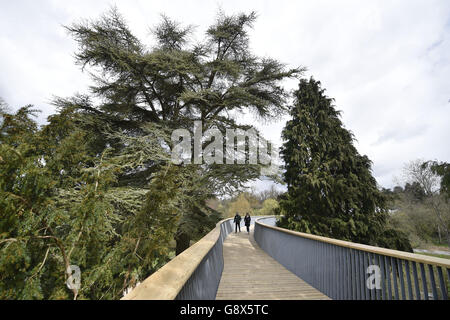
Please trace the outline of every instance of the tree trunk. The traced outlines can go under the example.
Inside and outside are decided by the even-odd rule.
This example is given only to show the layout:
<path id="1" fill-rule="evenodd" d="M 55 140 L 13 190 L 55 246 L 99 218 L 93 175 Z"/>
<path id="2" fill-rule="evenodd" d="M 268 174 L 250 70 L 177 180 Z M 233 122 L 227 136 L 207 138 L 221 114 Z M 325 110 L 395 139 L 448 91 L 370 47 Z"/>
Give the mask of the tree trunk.
<path id="1" fill-rule="evenodd" d="M 187 234 L 179 230 L 178 231 L 175 237 L 176 245 L 176 255 L 178 255 L 188 248 L 189 248 L 190 244 L 190 236 Z"/>
<path id="2" fill-rule="evenodd" d="M 443 229 L 444 233 L 445 233 L 448 245 L 450 246 L 450 232 L 447 226 L 445 221 L 443 219 L 439 208 L 437 204 L 432 201 L 432 206 L 435 212 L 439 222 Z"/>
<path id="3" fill-rule="evenodd" d="M 448 229 L 449 228 L 445 229 L 447 241 L 448 246 L 450 247 L 450 233 Z"/>
<path id="4" fill-rule="evenodd" d="M 438 234 L 439 242 L 438 242 L 440 245 L 442 240 L 441 235 L 440 227 L 438 224 L 437 228 L 438 230 Z"/>

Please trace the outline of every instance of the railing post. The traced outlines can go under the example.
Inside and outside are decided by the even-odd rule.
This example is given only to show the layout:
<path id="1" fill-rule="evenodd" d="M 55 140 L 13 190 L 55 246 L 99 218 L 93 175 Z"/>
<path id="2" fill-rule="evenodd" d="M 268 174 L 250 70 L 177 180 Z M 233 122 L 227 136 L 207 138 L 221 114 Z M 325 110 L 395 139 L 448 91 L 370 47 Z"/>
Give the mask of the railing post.
<path id="1" fill-rule="evenodd" d="M 436 284 L 435 280 L 433 267 L 432 265 L 428 265 L 430 278 L 431 285 L 433 294 L 433 298 L 434 300 L 438 300 L 439 298 L 437 292 Z"/>
<path id="2" fill-rule="evenodd" d="M 401 294 L 402 300 L 406 300 L 405 286 L 404 282 L 403 271 L 403 261 L 400 259 L 396 259 L 397 261 L 398 272 L 400 280 L 400 284 Z"/>
<path id="3" fill-rule="evenodd" d="M 414 298 L 412 290 L 412 286 L 410 270 L 410 265 L 409 261 L 405 260 L 405 264 L 406 272 L 407 282 L 409 298 L 410 300 L 414 300 Z"/>
<path id="4" fill-rule="evenodd" d="M 418 279 L 417 269 L 417 265 L 416 262 L 413 261 L 412 263 L 413 275 L 415 286 L 416 298 L 417 300 L 421 300 L 420 287 Z"/>
<path id="5" fill-rule="evenodd" d="M 357 267 L 357 272 L 359 285 L 357 289 L 358 293 L 358 299 L 361 300 L 366 300 L 366 294 L 365 294 L 367 286 L 367 267 L 365 267 L 365 261 L 364 252 L 363 252 L 359 250 L 356 251 Z"/>
<path id="6" fill-rule="evenodd" d="M 426 278 L 426 274 L 424 269 L 424 265 L 422 263 L 418 264 L 420 265 L 421 274 L 423 287 L 424 292 L 424 296 L 425 300 L 429 300 L 428 291 L 427 283 Z"/>
<path id="7" fill-rule="evenodd" d="M 391 271 L 390 258 L 386 256 L 384 257 L 385 263 L 386 273 L 388 289 L 388 300 L 392 300 L 393 298 L 392 292 L 391 277 Z"/>
<path id="8" fill-rule="evenodd" d="M 380 255 L 379 258 L 380 267 L 381 275 L 381 288 L 382 300 L 386 300 L 387 299 L 386 294 L 386 274 L 385 265 L 385 261 L 384 257 Z"/>
<path id="9" fill-rule="evenodd" d="M 394 287 L 395 300 L 399 300 L 399 295 L 397 281 L 397 268 L 396 259 L 391 257 L 392 271 Z"/>
<path id="10" fill-rule="evenodd" d="M 447 300 L 448 298 L 447 291 L 447 287 L 445 283 L 445 280 L 443 276 L 442 269 L 441 267 L 437 267 L 438 271 L 438 275 L 440 283 L 441 291 L 443 300 Z M 449 280 L 450 282 L 450 277 Z"/>
<path id="11" fill-rule="evenodd" d="M 375 254 L 374 254 L 374 263 L 380 270 L 381 273 L 381 265 L 380 260 L 381 257 L 379 255 Z M 376 298 L 377 300 L 381 300 L 381 288 L 380 290 L 377 286 L 375 289 L 376 294 Z M 380 278 L 381 276 L 381 274 L 380 273 Z M 380 280 L 381 282 L 381 279 Z"/>
<path id="12" fill-rule="evenodd" d="M 347 265 L 348 263 L 347 270 L 347 277 L 348 275 L 347 284 L 347 299 L 350 300 L 352 299 L 352 292 L 353 288 L 352 283 L 352 249 L 347 249 Z"/>

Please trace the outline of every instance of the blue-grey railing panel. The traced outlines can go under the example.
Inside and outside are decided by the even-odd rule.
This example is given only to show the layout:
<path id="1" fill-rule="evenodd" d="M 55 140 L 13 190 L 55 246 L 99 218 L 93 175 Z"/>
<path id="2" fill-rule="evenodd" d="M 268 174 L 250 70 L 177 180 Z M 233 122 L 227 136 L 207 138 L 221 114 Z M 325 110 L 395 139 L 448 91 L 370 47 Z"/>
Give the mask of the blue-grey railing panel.
<path id="1" fill-rule="evenodd" d="M 282 265 L 312 286 L 333 299 L 372 300 L 411 299 L 448 299 L 450 269 L 445 267 L 445 274 L 440 266 L 422 263 L 394 257 L 330 243 L 295 235 L 270 228 L 263 225 L 276 226 L 276 217 L 259 219 L 260 224 L 255 225 L 254 237 L 259 246 Z M 420 269 L 420 274 L 417 269 L 417 262 Z"/>
<path id="2" fill-rule="evenodd" d="M 234 231 L 234 225 L 232 220 L 227 220 L 221 224 L 220 236 L 217 242 L 205 257 L 178 294 L 176 298 L 178 300 L 211 300 L 215 299 L 220 281 L 224 265 L 223 256 L 223 243 L 228 234 Z"/>

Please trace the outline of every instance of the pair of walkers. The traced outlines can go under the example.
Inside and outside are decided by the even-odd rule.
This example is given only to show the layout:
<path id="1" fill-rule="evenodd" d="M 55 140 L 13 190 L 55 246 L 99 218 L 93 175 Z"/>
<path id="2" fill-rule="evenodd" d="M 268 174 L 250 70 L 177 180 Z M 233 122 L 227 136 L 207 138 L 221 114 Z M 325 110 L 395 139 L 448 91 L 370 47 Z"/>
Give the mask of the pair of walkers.
<path id="1" fill-rule="evenodd" d="M 239 228 L 239 232 L 241 231 L 240 228 L 241 216 L 237 212 L 235 216 L 234 218 L 235 228 L 235 232 L 236 234 Z M 248 234 L 249 232 L 250 225 L 251 219 L 251 218 L 249 213 L 246 213 L 245 217 L 244 218 L 244 223 L 247 229 Z"/>

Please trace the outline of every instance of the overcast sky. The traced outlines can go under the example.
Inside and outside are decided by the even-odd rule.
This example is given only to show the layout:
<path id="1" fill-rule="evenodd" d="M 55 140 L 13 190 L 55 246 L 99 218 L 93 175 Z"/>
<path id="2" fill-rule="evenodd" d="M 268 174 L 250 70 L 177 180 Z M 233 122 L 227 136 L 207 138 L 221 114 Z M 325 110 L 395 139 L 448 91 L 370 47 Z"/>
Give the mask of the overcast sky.
<path id="1" fill-rule="evenodd" d="M 62 27 L 84 19 L 96 19 L 114 3 L 128 22 L 131 29 L 144 43 L 151 45 L 152 39 L 148 29 L 157 23 L 161 13 L 185 24 L 196 25 L 196 37 L 200 39 L 209 25 L 213 23 L 218 9 L 222 8 L 228 14 L 256 10 L 258 18 L 251 33 L 251 46 L 256 54 L 276 58 L 292 67 L 303 66 L 308 68 L 307 75 L 321 81 L 329 97 L 334 97 L 337 109 L 342 110 L 342 119 L 347 129 L 351 130 L 357 139 L 356 146 L 361 154 L 366 154 L 373 162 L 373 172 L 380 186 L 389 187 L 395 186 L 395 177 L 400 178 L 403 165 L 407 162 L 418 158 L 450 161 L 450 1 L 390 1 L 278 1 L 206 1 L 170 0 L 122 1 L 16 0 L 12 1 L 0 0 L 0 96 L 14 109 L 27 104 L 32 104 L 44 111 L 38 120 L 42 123 L 54 110 L 50 103 L 53 96 L 70 96 L 77 92 L 86 93 L 90 78 L 74 64 L 75 43 Z M 265 136 L 280 145 L 280 135 L 285 119 L 263 127 Z M 293 88 L 295 83 L 286 83 Z"/>

